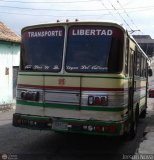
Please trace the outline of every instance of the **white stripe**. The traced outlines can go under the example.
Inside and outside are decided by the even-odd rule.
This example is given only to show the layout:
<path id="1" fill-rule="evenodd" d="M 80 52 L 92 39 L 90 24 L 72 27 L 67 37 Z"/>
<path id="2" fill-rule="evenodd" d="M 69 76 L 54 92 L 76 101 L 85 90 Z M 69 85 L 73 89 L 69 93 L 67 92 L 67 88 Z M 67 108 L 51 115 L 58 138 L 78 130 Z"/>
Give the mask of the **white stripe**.
<path id="1" fill-rule="evenodd" d="M 48 108 L 38 107 L 22 105 L 18 105 L 16 109 L 16 113 L 25 114 L 35 115 L 42 116 L 56 117 L 67 118 L 71 118 L 85 120 L 94 120 L 111 121 L 122 121 L 122 112 L 113 112 L 95 111 L 77 110 L 72 110 L 60 109 Z M 127 112 L 125 111 L 124 111 L 125 113 Z"/>

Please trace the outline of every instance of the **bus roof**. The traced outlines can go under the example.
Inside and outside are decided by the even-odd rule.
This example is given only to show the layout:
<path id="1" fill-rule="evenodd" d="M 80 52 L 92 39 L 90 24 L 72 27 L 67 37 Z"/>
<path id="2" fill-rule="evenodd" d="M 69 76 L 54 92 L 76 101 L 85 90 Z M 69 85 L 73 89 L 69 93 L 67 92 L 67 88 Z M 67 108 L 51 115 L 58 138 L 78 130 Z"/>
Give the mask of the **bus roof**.
<path id="1" fill-rule="evenodd" d="M 149 60 L 148 56 L 146 54 L 139 45 L 136 41 L 131 35 L 132 34 L 129 34 L 127 30 L 121 23 L 114 21 L 79 21 L 77 20 L 73 22 L 71 20 L 70 23 L 67 19 L 66 22 L 61 22 L 57 21 L 56 23 L 45 23 L 28 26 L 23 28 L 21 32 L 24 32 L 25 30 L 37 28 L 42 27 L 57 26 L 73 25 L 88 25 L 97 24 L 109 26 L 114 26 L 119 28 L 130 37 L 131 40 L 136 44 L 138 48 L 148 60 Z"/>
<path id="2" fill-rule="evenodd" d="M 117 22 L 111 21 L 76 21 L 74 22 L 62 22 L 50 23 L 34 24 L 36 25 L 27 26 L 22 29 L 22 32 L 29 29 L 41 27 L 55 26 L 59 26 L 72 25 L 80 25 L 84 24 L 82 25 L 86 24 L 84 25 L 100 24 L 111 26 L 115 26 L 121 29 L 125 32 L 127 30 L 122 26 L 123 25 Z"/>

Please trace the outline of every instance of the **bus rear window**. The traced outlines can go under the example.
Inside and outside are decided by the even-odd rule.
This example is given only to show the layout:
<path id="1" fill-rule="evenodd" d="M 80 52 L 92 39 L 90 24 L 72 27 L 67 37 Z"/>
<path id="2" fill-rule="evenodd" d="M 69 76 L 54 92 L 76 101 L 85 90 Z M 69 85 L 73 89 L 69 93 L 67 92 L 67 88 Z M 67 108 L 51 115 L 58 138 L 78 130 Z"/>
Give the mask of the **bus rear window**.
<path id="1" fill-rule="evenodd" d="M 68 38 L 66 54 L 66 61 L 65 68 L 67 72 L 92 73 L 111 73 L 120 72 L 122 68 L 122 62 L 123 40 L 123 33 L 119 28 L 107 26 L 99 26 L 93 25 L 95 26 L 73 26 L 69 28 L 68 34 Z"/>
<path id="2" fill-rule="evenodd" d="M 22 68 L 23 70 L 36 71 L 43 71 L 58 72 L 61 70 L 62 64 L 63 51 L 64 41 L 64 28 L 62 27 L 47 27 L 49 28 L 45 28 L 31 29 L 29 30 L 24 32 L 22 35 L 22 50 L 21 48 Z"/>

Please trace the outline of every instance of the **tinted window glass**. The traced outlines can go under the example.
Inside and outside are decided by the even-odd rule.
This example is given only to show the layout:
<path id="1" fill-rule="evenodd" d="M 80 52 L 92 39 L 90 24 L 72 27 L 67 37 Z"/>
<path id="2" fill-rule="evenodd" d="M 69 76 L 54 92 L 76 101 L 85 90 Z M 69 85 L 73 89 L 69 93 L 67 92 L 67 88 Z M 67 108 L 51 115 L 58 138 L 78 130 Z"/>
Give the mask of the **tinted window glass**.
<path id="1" fill-rule="evenodd" d="M 121 30 L 117 28 L 113 27 L 93 26 L 73 26 L 69 28 L 68 35 L 68 39 L 66 55 L 66 63 L 65 67 L 67 72 L 82 72 L 93 73 L 98 72 L 102 73 L 113 72 L 118 72 L 121 70 L 122 62 L 123 37 L 123 34 Z"/>
<path id="2" fill-rule="evenodd" d="M 62 64 L 63 49 L 64 43 L 64 29 L 61 27 L 53 27 L 49 28 L 44 28 L 29 30 L 23 33 L 22 38 L 22 68 L 25 70 L 42 71 L 46 71 L 57 72 L 61 70 Z"/>

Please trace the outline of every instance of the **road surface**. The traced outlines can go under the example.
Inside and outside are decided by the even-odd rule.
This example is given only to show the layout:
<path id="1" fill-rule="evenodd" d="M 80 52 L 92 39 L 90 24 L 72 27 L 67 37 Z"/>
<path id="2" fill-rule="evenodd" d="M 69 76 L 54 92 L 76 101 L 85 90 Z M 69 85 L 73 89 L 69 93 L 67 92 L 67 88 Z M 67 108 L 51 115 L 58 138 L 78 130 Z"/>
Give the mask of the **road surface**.
<path id="1" fill-rule="evenodd" d="M 48 159 L 57 160 L 95 160 L 110 159 L 117 160 L 122 159 L 124 155 L 134 154 L 136 151 L 139 145 L 143 140 L 144 130 L 150 121 L 151 115 L 154 109 L 154 98 L 148 99 L 148 114 L 146 119 L 139 119 L 138 131 L 137 135 L 135 139 L 131 141 L 124 141 L 120 138 L 115 137 L 117 138 L 94 136 L 80 135 L 62 134 L 46 131 L 39 131 L 13 127 L 12 124 L 12 115 L 14 112 L 14 110 L 6 111 L 0 113 L 0 159 L 21 160 L 44 160 Z"/>

